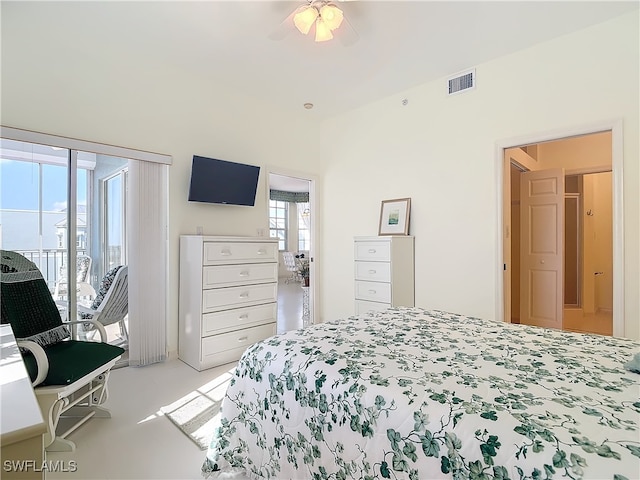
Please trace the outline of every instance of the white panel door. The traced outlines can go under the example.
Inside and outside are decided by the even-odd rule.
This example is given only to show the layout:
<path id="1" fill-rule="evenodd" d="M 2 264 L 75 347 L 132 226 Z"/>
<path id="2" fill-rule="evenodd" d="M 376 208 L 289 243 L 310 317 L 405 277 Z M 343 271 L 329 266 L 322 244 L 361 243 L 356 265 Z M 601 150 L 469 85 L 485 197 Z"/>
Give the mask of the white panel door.
<path id="1" fill-rule="evenodd" d="M 562 329 L 563 309 L 563 250 L 564 216 L 564 170 L 560 168 L 522 173 L 521 178 L 521 314 L 520 323 L 551 328 Z"/>

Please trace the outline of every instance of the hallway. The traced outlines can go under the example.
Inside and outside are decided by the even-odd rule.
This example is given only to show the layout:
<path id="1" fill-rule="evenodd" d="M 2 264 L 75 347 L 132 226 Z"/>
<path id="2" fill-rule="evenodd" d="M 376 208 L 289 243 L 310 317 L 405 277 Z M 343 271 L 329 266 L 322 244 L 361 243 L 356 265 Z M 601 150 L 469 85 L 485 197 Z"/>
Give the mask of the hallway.
<path id="1" fill-rule="evenodd" d="M 613 331 L 613 315 L 611 311 L 606 311 L 600 310 L 595 313 L 585 314 L 582 309 L 574 308 L 564 308 L 563 329 L 564 330 L 582 333 L 590 333 L 602 335 L 611 336 Z"/>
<path id="2" fill-rule="evenodd" d="M 278 302 L 277 325 L 277 333 L 283 333 L 290 330 L 300 329 L 303 325 L 302 320 L 302 316 L 303 296 L 301 284 L 294 282 L 286 284 L 283 277 L 278 282 Z"/>

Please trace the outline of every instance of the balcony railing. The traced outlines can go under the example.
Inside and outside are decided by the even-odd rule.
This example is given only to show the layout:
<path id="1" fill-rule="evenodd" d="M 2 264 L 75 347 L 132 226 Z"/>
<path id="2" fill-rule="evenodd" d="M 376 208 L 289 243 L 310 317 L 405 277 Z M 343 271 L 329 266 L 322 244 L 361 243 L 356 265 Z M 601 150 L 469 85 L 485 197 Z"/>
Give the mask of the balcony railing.
<path id="1" fill-rule="evenodd" d="M 37 265 L 46 281 L 49 288 L 53 293 L 56 283 L 60 278 L 62 274 L 62 268 L 67 265 L 68 253 L 66 249 L 45 249 L 41 250 L 13 250 L 24 256 Z M 77 249 L 77 255 L 86 255 L 86 250 L 82 249 Z"/>

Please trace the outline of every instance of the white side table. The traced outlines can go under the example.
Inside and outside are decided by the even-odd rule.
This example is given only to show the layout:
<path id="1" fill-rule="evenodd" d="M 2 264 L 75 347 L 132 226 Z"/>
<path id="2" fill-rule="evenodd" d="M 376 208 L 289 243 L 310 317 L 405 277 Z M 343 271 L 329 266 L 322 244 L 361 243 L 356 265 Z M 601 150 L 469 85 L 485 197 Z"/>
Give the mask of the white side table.
<path id="1" fill-rule="evenodd" d="M 19 479 L 43 480 L 45 475 L 42 464 L 45 459 L 43 437 L 47 429 L 39 406 L 10 325 L 0 325 L 0 376 L 2 383 L 0 390 L 0 435 L 1 455 L 3 462 L 2 478 Z M 10 467 L 18 464 L 27 468 L 22 469 Z"/>

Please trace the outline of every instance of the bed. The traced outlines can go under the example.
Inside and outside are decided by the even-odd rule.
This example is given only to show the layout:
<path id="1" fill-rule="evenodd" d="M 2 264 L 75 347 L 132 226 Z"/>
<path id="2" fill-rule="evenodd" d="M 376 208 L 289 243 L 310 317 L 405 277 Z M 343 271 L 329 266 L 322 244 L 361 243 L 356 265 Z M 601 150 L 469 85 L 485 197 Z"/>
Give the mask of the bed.
<path id="1" fill-rule="evenodd" d="M 249 348 L 239 362 L 223 402 L 220 426 L 211 442 L 202 470 L 204 477 L 239 474 L 252 478 L 289 479 L 417 479 L 448 478 L 488 480 L 565 478 L 630 480 L 640 478 L 640 375 L 622 368 L 640 349 L 638 341 L 493 322 L 456 314 L 416 308 L 397 308 L 313 326 L 272 337 Z"/>

